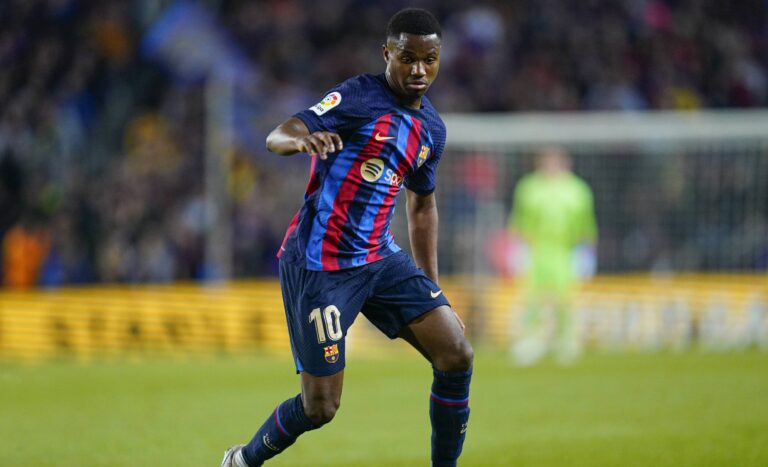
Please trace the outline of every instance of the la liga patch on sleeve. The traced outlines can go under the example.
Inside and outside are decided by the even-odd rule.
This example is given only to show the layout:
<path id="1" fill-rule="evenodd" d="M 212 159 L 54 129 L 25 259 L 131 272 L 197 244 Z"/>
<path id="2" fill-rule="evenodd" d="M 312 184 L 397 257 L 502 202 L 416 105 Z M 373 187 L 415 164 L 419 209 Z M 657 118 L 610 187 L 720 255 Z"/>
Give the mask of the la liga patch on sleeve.
<path id="1" fill-rule="evenodd" d="M 311 107 L 310 108 L 316 115 L 320 116 L 332 109 L 340 104 L 342 97 L 339 92 L 332 92 L 325 96 L 323 100 Z"/>

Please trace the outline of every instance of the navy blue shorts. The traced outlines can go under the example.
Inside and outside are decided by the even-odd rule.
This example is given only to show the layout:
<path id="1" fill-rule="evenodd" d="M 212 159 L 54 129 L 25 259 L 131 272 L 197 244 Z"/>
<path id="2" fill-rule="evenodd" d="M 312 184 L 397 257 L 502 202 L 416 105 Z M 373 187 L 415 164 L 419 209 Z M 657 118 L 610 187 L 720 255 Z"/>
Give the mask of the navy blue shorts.
<path id="1" fill-rule="evenodd" d="M 419 316 L 441 305 L 449 305 L 448 301 L 437 285 L 418 268 L 407 254 L 401 251 L 381 260 L 359 267 L 332 272 L 313 271 L 280 261 L 280 280 L 292 350 L 298 372 L 304 371 L 315 376 L 327 376 L 341 371 L 345 365 L 345 338 L 348 330 L 360 312 L 391 339 L 396 338 L 403 327 Z"/>

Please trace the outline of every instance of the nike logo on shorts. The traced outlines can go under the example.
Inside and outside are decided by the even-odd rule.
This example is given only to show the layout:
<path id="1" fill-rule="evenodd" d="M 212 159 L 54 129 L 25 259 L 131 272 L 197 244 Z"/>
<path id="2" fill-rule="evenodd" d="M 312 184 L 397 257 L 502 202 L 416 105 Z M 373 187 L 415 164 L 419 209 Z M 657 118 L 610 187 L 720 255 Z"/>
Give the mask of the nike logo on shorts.
<path id="1" fill-rule="evenodd" d="M 441 293 L 442 295 L 442 290 L 437 290 L 439 291 L 435 292 L 430 291 L 430 294 L 433 299 L 438 297 Z"/>

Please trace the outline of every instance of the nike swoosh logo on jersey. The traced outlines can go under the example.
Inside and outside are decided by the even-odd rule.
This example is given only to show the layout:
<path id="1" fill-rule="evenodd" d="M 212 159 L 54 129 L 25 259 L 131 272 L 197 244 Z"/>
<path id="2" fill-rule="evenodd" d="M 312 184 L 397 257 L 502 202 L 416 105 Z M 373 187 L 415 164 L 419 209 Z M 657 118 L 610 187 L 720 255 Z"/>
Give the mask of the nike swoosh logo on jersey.
<path id="1" fill-rule="evenodd" d="M 382 136 L 378 131 L 374 137 L 374 139 L 377 141 L 384 141 L 392 139 L 396 138 L 394 137 L 386 136 Z"/>
<path id="2" fill-rule="evenodd" d="M 435 292 L 430 291 L 430 294 L 433 299 L 438 297 L 442 292 L 442 290 L 437 290 L 439 291 Z"/>

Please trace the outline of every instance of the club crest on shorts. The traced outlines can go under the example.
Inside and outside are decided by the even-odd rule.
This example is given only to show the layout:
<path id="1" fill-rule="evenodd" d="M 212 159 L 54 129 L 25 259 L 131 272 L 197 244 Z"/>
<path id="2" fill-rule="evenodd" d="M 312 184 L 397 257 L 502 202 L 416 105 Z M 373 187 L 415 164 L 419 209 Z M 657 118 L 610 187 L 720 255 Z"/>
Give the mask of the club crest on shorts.
<path id="1" fill-rule="evenodd" d="M 417 164 L 419 168 L 424 162 L 425 162 L 428 157 L 430 150 L 429 146 L 423 145 L 422 144 L 418 158 Z"/>
<path id="2" fill-rule="evenodd" d="M 324 347 L 324 355 L 327 362 L 332 364 L 337 362 L 339 358 L 338 344 L 334 344 L 329 346 Z"/>

